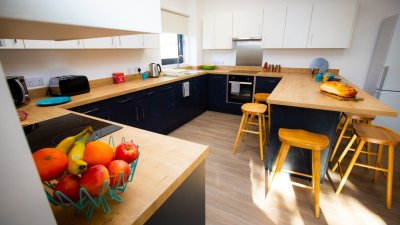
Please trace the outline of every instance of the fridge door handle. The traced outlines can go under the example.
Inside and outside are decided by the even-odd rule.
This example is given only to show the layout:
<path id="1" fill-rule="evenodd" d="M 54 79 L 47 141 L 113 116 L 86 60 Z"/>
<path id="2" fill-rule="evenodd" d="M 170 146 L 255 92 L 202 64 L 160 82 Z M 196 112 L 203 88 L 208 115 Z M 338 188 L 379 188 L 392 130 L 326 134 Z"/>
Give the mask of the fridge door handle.
<path id="1" fill-rule="evenodd" d="M 385 81 L 388 69 L 388 66 L 384 66 L 383 69 L 383 71 L 376 85 L 376 89 L 378 90 L 382 90 L 383 84 L 384 86 L 384 81 Z"/>
<path id="2" fill-rule="evenodd" d="M 374 96 L 376 99 L 379 99 L 381 92 L 381 90 L 377 89 L 376 90 Z"/>

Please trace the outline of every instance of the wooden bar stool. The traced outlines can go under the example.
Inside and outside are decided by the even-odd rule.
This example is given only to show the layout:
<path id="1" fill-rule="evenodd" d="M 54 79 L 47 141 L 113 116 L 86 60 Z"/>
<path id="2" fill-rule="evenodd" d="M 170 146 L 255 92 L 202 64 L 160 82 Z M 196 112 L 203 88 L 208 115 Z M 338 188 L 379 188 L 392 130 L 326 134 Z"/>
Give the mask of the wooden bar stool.
<path id="1" fill-rule="evenodd" d="M 340 169 L 340 164 L 348 152 L 351 146 L 358 137 L 360 142 L 340 183 L 336 191 L 336 194 L 339 194 L 343 187 L 351 171 L 354 166 L 359 166 L 375 170 L 374 177 L 374 182 L 376 182 L 378 177 L 378 171 L 382 171 L 387 177 L 387 186 L 386 207 L 390 210 L 392 203 L 392 189 L 393 175 L 394 153 L 394 146 L 400 144 L 400 136 L 395 132 L 389 129 L 383 127 L 367 124 L 353 124 L 354 134 L 350 141 L 339 158 L 335 165 L 332 169 L 333 172 L 339 167 Z M 368 164 L 357 163 L 357 159 L 360 153 L 370 154 L 367 152 L 361 151 L 365 143 L 374 143 L 379 145 L 378 150 L 377 159 L 374 167 Z M 388 145 L 388 168 L 383 168 L 381 164 L 382 157 L 382 153 L 384 145 Z"/>
<path id="2" fill-rule="evenodd" d="M 255 103 L 247 103 L 242 105 L 241 109 L 243 113 L 241 121 L 239 128 L 234 145 L 232 150 L 232 154 L 234 154 L 236 150 L 238 143 L 239 139 L 243 134 L 244 133 L 250 133 L 257 134 L 259 135 L 260 149 L 260 157 L 262 161 L 263 159 L 264 145 L 266 141 L 266 132 L 265 119 L 264 114 L 267 108 L 267 106 L 263 104 Z M 249 116 L 257 116 L 258 118 L 258 123 L 253 122 L 250 120 L 249 122 Z M 254 131 L 250 130 L 250 125 L 258 125 L 258 131 Z"/>
<path id="3" fill-rule="evenodd" d="M 301 186 L 309 189 L 314 190 L 314 209 L 315 217 L 319 219 L 320 212 L 319 207 L 320 185 L 320 157 L 321 151 L 325 150 L 329 144 L 329 140 L 327 136 L 319 134 L 309 132 L 304 130 L 298 129 L 290 129 L 280 128 L 278 132 L 279 139 L 282 143 L 276 160 L 272 169 L 272 178 L 269 186 L 268 195 L 272 190 L 273 181 L 274 181 L 281 171 L 287 155 L 291 146 L 307 149 L 312 151 L 312 175 L 296 172 L 291 172 L 295 174 L 307 177 L 312 178 L 312 187 L 303 185 Z"/>
<path id="4" fill-rule="evenodd" d="M 344 137 L 345 138 L 350 140 L 351 136 L 345 136 L 346 131 L 352 131 L 352 130 L 349 126 L 350 122 L 352 122 L 352 125 L 359 123 L 371 124 L 371 121 L 375 119 L 375 116 L 368 115 L 354 114 L 346 113 L 342 113 L 336 130 L 337 132 L 340 128 L 342 130 L 341 131 L 337 140 L 334 148 L 330 157 L 329 162 L 332 162 L 338 149 L 340 144 Z M 370 164 L 370 154 L 367 154 L 367 164 Z M 370 148 L 369 144 L 367 148 L 370 152 Z"/>
<path id="5" fill-rule="evenodd" d="M 268 125 L 267 127 L 269 133 L 270 129 L 270 106 L 267 102 L 267 100 L 270 95 L 269 93 L 257 93 L 254 95 L 254 99 L 255 103 L 263 103 L 267 104 L 267 109 L 265 115 L 265 119 L 266 117 L 268 121 Z"/>

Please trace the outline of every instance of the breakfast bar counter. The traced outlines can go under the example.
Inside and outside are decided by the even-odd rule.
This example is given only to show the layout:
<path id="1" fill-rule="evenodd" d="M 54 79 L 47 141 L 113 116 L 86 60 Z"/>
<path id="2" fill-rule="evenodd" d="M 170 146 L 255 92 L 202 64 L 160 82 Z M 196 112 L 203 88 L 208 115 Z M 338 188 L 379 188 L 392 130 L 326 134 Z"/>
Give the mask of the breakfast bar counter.
<path id="1" fill-rule="evenodd" d="M 280 128 L 298 129 L 303 129 L 311 132 L 325 135 L 329 138 L 330 142 L 326 150 L 321 152 L 321 181 L 325 175 L 328 167 L 328 159 L 331 153 L 332 145 L 334 145 L 336 128 L 338 123 L 339 117 L 342 112 L 348 113 L 374 115 L 375 116 L 397 116 L 397 112 L 359 88 L 351 84 L 358 92 L 357 97 L 365 99 L 362 101 L 341 101 L 335 98 L 320 93 L 319 86 L 322 84 L 314 81 L 310 74 L 286 74 L 269 97 L 267 101 L 270 106 L 271 118 L 271 126 L 268 146 L 266 154 L 265 165 L 267 170 L 271 169 L 274 162 L 279 151 L 281 143 L 278 136 L 278 132 Z M 311 174 L 311 152 L 300 148 L 293 148 L 288 155 L 284 168 L 288 170 Z"/>

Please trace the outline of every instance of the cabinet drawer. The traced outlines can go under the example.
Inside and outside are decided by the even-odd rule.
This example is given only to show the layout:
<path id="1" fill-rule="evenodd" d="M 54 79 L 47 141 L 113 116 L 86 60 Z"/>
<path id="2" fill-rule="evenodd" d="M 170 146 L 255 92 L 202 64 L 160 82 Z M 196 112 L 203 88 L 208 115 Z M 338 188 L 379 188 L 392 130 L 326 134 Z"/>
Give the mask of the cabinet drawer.
<path id="1" fill-rule="evenodd" d="M 278 84 L 281 79 L 282 78 L 270 77 L 257 77 L 256 80 L 256 93 L 262 92 L 267 93 L 271 93 Z"/>

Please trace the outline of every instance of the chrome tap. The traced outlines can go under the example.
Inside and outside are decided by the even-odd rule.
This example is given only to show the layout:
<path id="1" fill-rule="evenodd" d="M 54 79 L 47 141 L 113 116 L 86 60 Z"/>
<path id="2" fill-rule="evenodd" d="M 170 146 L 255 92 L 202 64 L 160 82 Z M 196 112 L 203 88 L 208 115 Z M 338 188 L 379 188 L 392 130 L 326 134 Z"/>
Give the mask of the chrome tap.
<path id="1" fill-rule="evenodd" d="M 183 55 L 178 55 L 177 62 L 177 66 L 179 69 L 180 65 L 180 60 L 181 58 L 183 62 Z"/>

